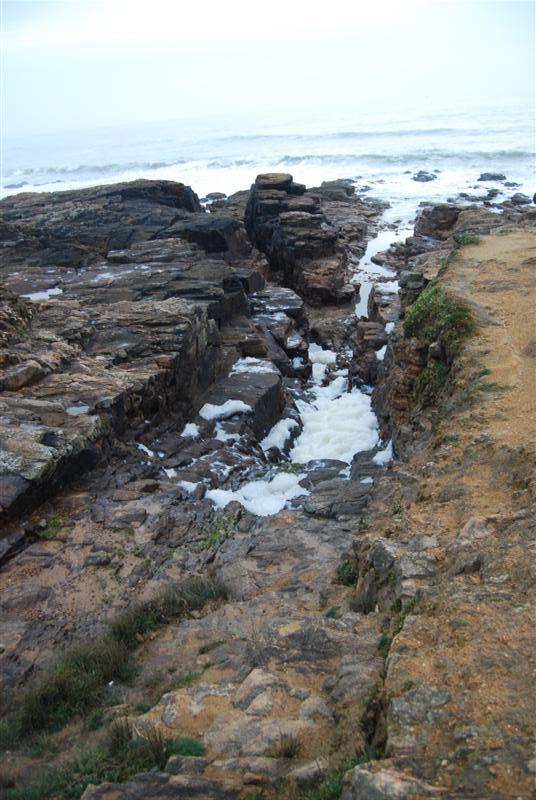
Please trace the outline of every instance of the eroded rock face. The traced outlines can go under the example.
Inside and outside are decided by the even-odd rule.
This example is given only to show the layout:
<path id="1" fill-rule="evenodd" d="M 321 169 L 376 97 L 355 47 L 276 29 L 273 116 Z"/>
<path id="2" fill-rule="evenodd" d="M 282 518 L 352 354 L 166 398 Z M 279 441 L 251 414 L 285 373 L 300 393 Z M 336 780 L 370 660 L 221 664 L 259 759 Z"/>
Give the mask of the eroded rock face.
<path id="1" fill-rule="evenodd" d="M 219 328 L 250 312 L 246 294 L 265 285 L 240 222 L 204 213 L 193 191 L 179 183 L 151 181 L 136 182 L 73 192 L 16 196 L 3 201 L 2 276 L 5 287 L 0 298 L 1 353 L 0 406 L 2 413 L 0 472 L 1 515 L 12 516 L 50 496 L 69 476 L 76 476 L 105 457 L 116 437 L 145 419 L 161 416 L 172 408 L 175 414 L 186 414 L 225 366 Z M 259 335 L 245 325 L 242 341 Z M 17 298 L 14 293 L 28 294 L 30 302 Z"/>
<path id="2" fill-rule="evenodd" d="M 318 189 L 305 192 L 305 187 L 294 183 L 290 174 L 259 176 L 251 189 L 245 213 L 245 225 L 252 242 L 267 255 L 272 270 L 286 286 L 294 289 L 309 303 L 313 305 L 349 303 L 356 290 L 349 282 L 348 253 L 341 245 L 340 234 L 344 226 L 330 214 L 328 207 L 330 201 L 341 201 L 353 211 L 353 236 L 365 235 L 366 225 L 363 218 L 358 216 L 360 212 L 372 210 L 353 197 L 353 191 L 339 185 L 325 184 Z"/>
<path id="3" fill-rule="evenodd" d="M 446 237 L 458 219 L 460 212 L 460 208 L 450 204 L 441 204 L 423 208 L 418 217 L 415 224 L 415 235 L 428 236 L 437 239 L 442 239 Z"/>
<path id="4" fill-rule="evenodd" d="M 445 794 L 441 789 L 427 784 L 390 766 L 383 767 L 363 765 L 357 767 L 345 776 L 345 783 L 348 787 L 341 796 L 341 800 L 420 800 L 424 798 L 440 797 Z"/>

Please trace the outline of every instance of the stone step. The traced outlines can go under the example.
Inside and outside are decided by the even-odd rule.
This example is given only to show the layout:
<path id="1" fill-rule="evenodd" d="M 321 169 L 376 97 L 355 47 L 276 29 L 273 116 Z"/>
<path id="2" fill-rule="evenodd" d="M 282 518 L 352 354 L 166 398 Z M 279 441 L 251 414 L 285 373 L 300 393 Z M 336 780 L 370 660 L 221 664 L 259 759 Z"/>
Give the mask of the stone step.
<path id="1" fill-rule="evenodd" d="M 82 796 L 82 800 L 162 800 L 166 798 L 190 798 L 197 800 L 238 800 L 240 793 L 240 789 L 230 782 L 213 780 L 196 776 L 170 775 L 166 773 L 151 772 L 138 775 L 131 780 L 121 784 L 106 783 L 98 786 L 89 786 Z"/>

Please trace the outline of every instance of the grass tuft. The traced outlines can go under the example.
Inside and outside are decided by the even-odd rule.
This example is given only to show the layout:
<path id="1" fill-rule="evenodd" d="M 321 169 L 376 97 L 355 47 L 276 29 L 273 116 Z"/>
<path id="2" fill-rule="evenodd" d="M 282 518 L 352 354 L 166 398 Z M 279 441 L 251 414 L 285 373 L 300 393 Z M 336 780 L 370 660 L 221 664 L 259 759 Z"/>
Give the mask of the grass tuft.
<path id="1" fill-rule="evenodd" d="M 1 797 L 11 800 L 78 800 L 89 784 L 97 785 L 105 782 L 120 783 L 125 781 L 136 774 L 156 768 L 163 769 L 169 757 L 174 754 L 200 756 L 205 754 L 205 747 L 197 739 L 186 737 L 168 740 L 160 730 L 153 727 L 146 731 L 143 737 L 132 738 L 132 730 L 127 718 L 120 718 L 112 722 L 101 744 L 80 752 L 74 760 L 64 762 L 58 767 L 50 770 L 30 784 L 20 785 L 15 778 L 5 787 L 6 791 Z"/>
<path id="2" fill-rule="evenodd" d="M 458 351 L 463 338 L 474 331 L 475 324 L 469 308 L 459 301 L 447 295 L 436 282 L 432 281 L 421 293 L 415 302 L 408 310 L 404 322 L 404 332 L 406 337 L 414 336 L 429 343 L 438 341 L 441 345 L 450 361 L 454 358 Z"/>
<path id="3" fill-rule="evenodd" d="M 468 307 L 456 299 L 446 294 L 436 281 L 432 281 L 407 311 L 404 322 L 404 332 L 406 337 L 415 337 L 429 344 L 435 343 L 439 346 L 440 360 L 431 361 L 423 370 L 414 383 L 413 390 L 413 397 L 424 405 L 432 401 L 439 393 L 446 381 L 451 365 L 460 351 L 463 339 L 475 330 L 475 322 Z"/>
<path id="4" fill-rule="evenodd" d="M 298 736 L 292 733 L 286 733 L 280 732 L 279 740 L 274 748 L 273 757 L 291 759 L 297 758 L 301 749 L 301 742 Z"/>
<path id="5" fill-rule="evenodd" d="M 36 532 L 36 535 L 41 539 L 45 540 L 49 540 L 54 539 L 59 532 L 63 526 L 63 521 L 61 517 L 57 515 L 49 517 L 45 528 Z"/>
<path id="6" fill-rule="evenodd" d="M 363 760 L 356 756 L 347 761 L 334 771 L 323 778 L 317 786 L 306 789 L 300 794 L 301 800 L 337 800 L 341 797 L 343 780 L 346 773 Z"/>
<path id="7" fill-rule="evenodd" d="M 470 233 L 462 233 L 457 236 L 456 240 L 459 245 L 466 245 L 477 244 L 481 241 L 480 237 L 476 234 Z"/>
<path id="8" fill-rule="evenodd" d="M 167 742 L 167 755 L 191 756 L 200 757 L 205 755 L 206 749 L 200 741 L 191 737 L 179 737 Z"/>
<path id="9" fill-rule="evenodd" d="M 354 562 L 348 559 L 345 559 L 339 563 L 337 568 L 335 582 L 341 584 L 348 586 L 355 584 L 357 577 L 356 569 Z"/>
<path id="10" fill-rule="evenodd" d="M 112 620 L 106 633 L 97 639 L 74 645 L 65 652 L 17 699 L 15 712 L 1 722 L 0 729 L 0 748 L 14 747 L 22 738 L 49 730 L 56 730 L 77 714 L 86 713 L 103 702 L 107 686 L 112 681 L 128 683 L 137 672 L 131 656 L 146 633 L 190 612 L 201 608 L 209 601 L 227 597 L 227 590 L 221 582 L 197 577 L 190 577 L 179 584 L 162 588 L 148 601 L 137 603 Z"/>

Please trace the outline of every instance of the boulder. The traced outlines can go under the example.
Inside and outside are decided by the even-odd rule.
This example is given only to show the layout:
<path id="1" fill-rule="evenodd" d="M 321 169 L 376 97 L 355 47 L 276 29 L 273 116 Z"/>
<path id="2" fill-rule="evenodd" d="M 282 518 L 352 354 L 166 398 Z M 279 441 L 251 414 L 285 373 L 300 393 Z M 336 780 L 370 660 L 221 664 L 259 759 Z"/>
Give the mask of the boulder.
<path id="1" fill-rule="evenodd" d="M 519 192 L 514 194 L 511 198 L 511 202 L 515 205 L 525 205 L 531 203 L 531 198 L 527 195 Z"/>
<path id="2" fill-rule="evenodd" d="M 389 765 L 385 767 L 365 764 L 356 767 L 346 774 L 344 781 L 344 789 L 340 800 L 415 800 L 423 798 L 436 797 L 443 795 L 443 791 L 411 776 Z"/>
<path id="3" fill-rule="evenodd" d="M 504 174 L 496 172 L 486 172 L 479 175 L 478 181 L 484 182 L 491 181 L 502 181 L 506 180 L 506 176 Z"/>
<path id="4" fill-rule="evenodd" d="M 267 255 L 271 269 L 280 275 L 280 282 L 297 291 L 309 304 L 320 305 L 325 303 L 338 304 L 348 302 L 354 294 L 354 288 L 348 284 L 345 258 L 338 250 L 336 229 L 331 226 L 322 211 L 319 196 L 313 192 L 304 193 L 301 186 L 293 183 L 292 176 L 285 174 L 259 175 L 251 189 L 245 213 L 245 226 L 252 243 Z M 336 187 L 347 199 L 346 188 Z"/>
<path id="5" fill-rule="evenodd" d="M 415 224 L 415 234 L 418 235 L 431 237 L 435 239 L 443 239 L 447 237 L 459 217 L 460 212 L 460 208 L 447 203 L 424 207 L 417 217 Z"/>
<path id="6" fill-rule="evenodd" d="M 437 175 L 427 172 L 421 169 L 419 172 L 412 176 L 412 180 L 418 182 L 429 182 L 437 179 Z"/>

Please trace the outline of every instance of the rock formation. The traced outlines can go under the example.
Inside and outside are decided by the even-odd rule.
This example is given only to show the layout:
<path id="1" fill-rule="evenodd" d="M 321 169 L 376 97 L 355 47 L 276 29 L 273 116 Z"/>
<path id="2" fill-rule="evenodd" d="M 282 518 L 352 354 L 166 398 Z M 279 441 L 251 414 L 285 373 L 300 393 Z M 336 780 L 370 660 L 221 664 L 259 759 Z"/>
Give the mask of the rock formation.
<path id="1" fill-rule="evenodd" d="M 382 205 L 357 199 L 347 182 L 329 182 L 309 191 L 286 174 L 259 175 L 250 191 L 213 199 L 206 212 L 190 188 L 169 182 L 149 181 L 46 195 L 20 195 L 3 201 L 0 307 L 0 565 L 0 673 L 6 722 L 0 725 L 0 745 L 6 752 L 0 787 L 27 786 L 45 770 L 55 796 L 105 800 L 182 796 L 196 798 L 304 797 L 382 798 L 493 797 L 499 800 L 530 794 L 529 610 L 527 552 L 532 523 L 534 451 L 529 443 L 529 368 L 534 349 L 529 333 L 533 214 L 524 204 L 505 204 L 502 214 L 451 203 L 421 209 L 413 236 L 375 257 L 399 278 L 400 294 L 379 283 L 371 288 L 366 318 L 357 319 L 349 302 L 357 289 L 350 279 L 377 224 Z M 311 373 L 339 377 L 347 371 L 353 385 L 374 385 L 373 400 L 385 442 L 345 462 L 329 458 L 298 465 L 287 459 L 290 441 L 300 433 Z M 262 517 L 235 500 L 218 509 L 215 498 L 261 479 L 267 495 L 273 479 L 293 489 L 288 506 Z M 473 322 L 456 334 L 424 323 L 427 298 Z M 65 754 L 59 771 L 53 754 L 28 767 L 28 742 L 63 748 L 69 719 L 69 737 L 84 749 L 80 758 Z M 106 670 L 117 647 L 125 658 L 90 695 L 103 646 Z M 87 658 L 90 668 L 78 703 L 66 697 Z M 338 352 L 314 364 L 308 354 L 312 340 Z M 286 436 L 265 438 L 279 422 Z M 399 458 L 389 465 L 390 438 Z"/>

